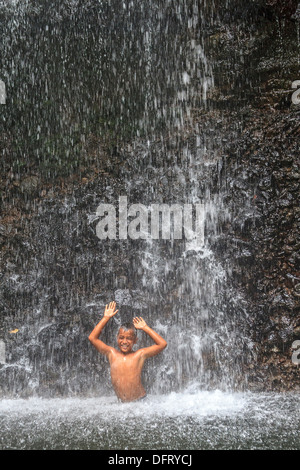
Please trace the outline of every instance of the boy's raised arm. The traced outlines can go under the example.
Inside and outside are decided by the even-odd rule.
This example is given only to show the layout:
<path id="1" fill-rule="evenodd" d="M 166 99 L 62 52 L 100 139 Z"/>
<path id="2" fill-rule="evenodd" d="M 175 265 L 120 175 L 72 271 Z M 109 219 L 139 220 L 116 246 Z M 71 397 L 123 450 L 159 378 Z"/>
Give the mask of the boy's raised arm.
<path id="1" fill-rule="evenodd" d="M 104 316 L 103 317 L 90 334 L 88 338 L 89 338 L 89 340 L 93 345 L 99 352 L 104 354 L 107 355 L 109 354 L 112 348 L 99 339 L 99 337 L 103 329 L 107 323 L 118 311 L 119 310 L 115 310 L 116 304 L 114 301 L 109 303 L 110 304 L 105 306 Z"/>
<path id="2" fill-rule="evenodd" d="M 144 331 L 146 333 L 153 339 L 156 344 L 152 346 L 144 348 L 142 348 L 143 353 L 146 358 L 154 356 L 161 352 L 167 345 L 167 343 L 161 336 L 148 326 L 144 320 L 140 317 L 135 317 L 133 320 L 134 325 L 136 329 L 140 329 Z"/>

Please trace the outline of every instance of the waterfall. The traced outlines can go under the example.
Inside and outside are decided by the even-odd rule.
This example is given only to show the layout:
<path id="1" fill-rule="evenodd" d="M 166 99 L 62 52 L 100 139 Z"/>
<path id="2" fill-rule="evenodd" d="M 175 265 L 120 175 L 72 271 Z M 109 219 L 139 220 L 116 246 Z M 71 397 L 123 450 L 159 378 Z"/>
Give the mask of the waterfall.
<path id="1" fill-rule="evenodd" d="M 244 321 L 247 316 L 247 303 L 231 284 L 230 266 L 214 253 L 214 241 L 222 235 L 222 228 L 233 216 L 227 203 L 222 154 L 222 123 L 215 121 L 210 99 L 214 91 L 213 66 L 205 50 L 204 37 L 217 13 L 205 1 L 185 0 L 179 2 L 117 1 L 82 2 L 68 0 L 52 6 L 45 2 L 14 2 L 13 8 L 2 3 L 0 12 L 3 19 L 1 68 L 7 95 L 1 118 L 3 170 L 12 180 L 12 192 L 2 196 L 5 212 L 13 214 L 0 225 L 0 233 L 7 239 L 2 261 L 0 302 L 2 314 L 0 322 L 1 350 L 0 379 L 2 395 L 31 396 L 82 395 L 111 393 L 108 365 L 91 347 L 87 340 L 88 335 L 101 316 L 106 303 L 115 299 L 121 312 L 106 328 L 102 338 L 113 345 L 122 317 L 140 315 L 168 341 L 168 349 L 146 364 L 144 379 L 151 393 L 164 393 L 189 387 L 232 389 L 245 386 L 242 363 L 251 353 L 251 343 L 244 332 Z M 96 236 L 97 208 L 103 202 L 117 208 L 119 197 L 125 196 L 129 205 L 142 204 L 147 210 L 154 204 L 199 206 L 199 220 L 203 233 L 201 241 L 183 236 L 177 240 L 171 230 L 169 239 L 146 237 L 101 240 Z M 150 344 L 149 339 L 139 333 L 139 345 Z M 72 180 L 72 174 L 79 174 L 81 178 Z M 13 212 L 15 202 L 21 205 Z"/>

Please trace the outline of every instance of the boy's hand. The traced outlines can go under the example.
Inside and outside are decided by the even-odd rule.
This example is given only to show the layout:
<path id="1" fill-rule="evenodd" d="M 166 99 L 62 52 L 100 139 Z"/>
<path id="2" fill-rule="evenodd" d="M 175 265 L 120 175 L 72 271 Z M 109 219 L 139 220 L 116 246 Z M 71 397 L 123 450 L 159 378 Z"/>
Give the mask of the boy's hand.
<path id="1" fill-rule="evenodd" d="M 146 322 L 140 317 L 136 317 L 133 319 L 133 323 L 136 329 L 142 329 L 147 326 Z"/>
<path id="2" fill-rule="evenodd" d="M 113 301 L 109 303 L 109 307 L 108 305 L 105 306 L 104 317 L 108 317 L 110 318 L 114 316 L 118 311 L 119 310 L 115 310 L 116 304 L 116 303 L 117 302 Z"/>

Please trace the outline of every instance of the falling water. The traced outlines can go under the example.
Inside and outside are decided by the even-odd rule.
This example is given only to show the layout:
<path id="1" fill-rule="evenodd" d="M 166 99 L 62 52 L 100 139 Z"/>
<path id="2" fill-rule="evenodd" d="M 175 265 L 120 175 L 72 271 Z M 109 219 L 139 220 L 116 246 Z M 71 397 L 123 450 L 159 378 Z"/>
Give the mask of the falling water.
<path id="1" fill-rule="evenodd" d="M 68 410 L 82 409 L 82 414 L 100 412 L 102 420 L 96 432 L 98 438 L 105 428 L 112 434 L 119 410 L 110 385 L 108 365 L 87 342 L 88 335 L 101 316 L 107 301 L 116 300 L 120 311 L 102 333 L 106 343 L 115 344 L 117 330 L 124 318 L 140 315 L 168 341 L 168 348 L 146 364 L 143 378 L 154 409 L 148 423 L 156 438 L 144 448 L 167 446 L 155 428 L 155 416 L 165 414 L 165 432 L 173 433 L 175 408 L 189 431 L 211 416 L 222 415 L 224 430 L 241 410 L 248 418 L 253 408 L 252 397 L 241 395 L 247 388 L 247 377 L 242 366 L 254 357 L 253 345 L 246 332 L 247 302 L 231 283 L 231 266 L 223 263 L 213 250 L 214 241 L 222 235 L 222 227 L 233 219 L 222 178 L 226 172 L 222 156 L 223 133 L 221 123 L 204 123 L 203 116 L 213 113 L 210 98 L 214 90 L 214 69 L 205 49 L 205 36 L 218 18 L 218 3 L 192 0 L 155 2 L 146 1 L 108 1 L 86 2 L 68 0 L 61 2 L 13 2 L 0 4 L 2 48 L 0 77 L 6 85 L 7 98 L 1 117 L 3 168 L 15 182 L 14 194 L 3 198 L 7 208 L 14 206 L 14 198 L 23 202 L 17 214 L 17 236 L 10 241 L 10 253 L 4 253 L 2 262 L 0 343 L 1 417 L 5 431 L 3 448 L 56 448 L 62 440 L 61 430 L 55 435 L 53 424 L 56 416 L 61 428 Z M 115 239 L 100 240 L 97 236 L 98 208 L 103 202 L 117 208 L 121 196 L 127 196 L 128 205 L 141 204 L 149 211 L 153 204 L 198 206 L 202 238 L 175 238 L 172 228 L 169 239 L 146 237 L 120 239 L 118 230 Z M 24 436 L 18 443 L 9 428 L 14 429 L 18 407 L 23 410 L 24 424 L 34 422 L 38 434 L 44 436 L 40 442 Z M 88 442 L 72 440 L 60 445 L 65 448 L 97 448 L 100 444 L 87 438 L 87 425 L 77 413 L 71 421 Z M 129 406 L 123 409 L 137 421 L 143 410 Z M 106 448 L 124 447 L 124 442 L 111 440 L 107 433 Z M 47 438 L 42 421 L 46 406 L 51 439 Z M 0 226 L 1 234 L 9 237 L 14 228 L 10 224 Z M 150 344 L 149 338 L 139 333 L 139 345 Z M 76 172 L 82 176 L 81 184 L 73 183 L 71 177 Z M 66 178 L 65 186 L 50 185 L 58 178 Z M 133 440 L 129 446 L 142 449 L 144 445 Z M 259 400 L 256 409 L 264 408 Z M 177 448 L 187 446 L 184 440 Z"/>

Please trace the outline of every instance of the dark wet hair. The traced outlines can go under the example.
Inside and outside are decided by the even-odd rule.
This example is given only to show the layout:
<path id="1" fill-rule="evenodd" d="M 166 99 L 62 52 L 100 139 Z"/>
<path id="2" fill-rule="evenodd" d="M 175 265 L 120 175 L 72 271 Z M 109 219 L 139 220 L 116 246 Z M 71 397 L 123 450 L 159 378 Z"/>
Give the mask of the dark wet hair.
<path id="1" fill-rule="evenodd" d="M 126 322 L 122 323 L 119 329 L 119 332 L 121 328 L 122 329 L 125 331 L 131 330 L 133 331 L 135 336 L 137 336 L 136 328 L 135 327 L 133 323 L 134 322 Z"/>

